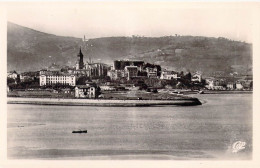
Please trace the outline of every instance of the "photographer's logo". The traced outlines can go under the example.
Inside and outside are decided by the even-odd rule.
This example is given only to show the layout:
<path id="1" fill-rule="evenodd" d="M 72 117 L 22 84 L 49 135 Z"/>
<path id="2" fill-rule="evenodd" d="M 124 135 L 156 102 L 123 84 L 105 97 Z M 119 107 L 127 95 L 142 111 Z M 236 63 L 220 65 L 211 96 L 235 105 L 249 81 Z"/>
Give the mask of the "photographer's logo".
<path id="1" fill-rule="evenodd" d="M 244 149 L 245 149 L 246 142 L 238 141 L 234 143 L 233 142 L 232 148 L 232 152 L 235 153 L 236 153 Z"/>

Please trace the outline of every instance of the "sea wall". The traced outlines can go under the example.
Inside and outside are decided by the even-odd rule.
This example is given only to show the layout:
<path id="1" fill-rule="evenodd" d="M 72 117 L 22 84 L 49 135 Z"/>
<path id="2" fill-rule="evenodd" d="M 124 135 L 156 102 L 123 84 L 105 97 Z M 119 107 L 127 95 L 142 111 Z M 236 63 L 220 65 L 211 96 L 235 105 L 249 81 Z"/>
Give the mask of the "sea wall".
<path id="1" fill-rule="evenodd" d="M 201 102 L 196 98 L 187 98 L 176 100 L 118 100 L 98 99 L 67 99 L 47 98 L 28 98 L 12 97 L 8 97 L 7 99 L 7 103 L 10 104 L 25 104 L 46 105 L 54 105 L 75 106 L 158 106 L 169 105 L 188 106 L 201 105 Z"/>

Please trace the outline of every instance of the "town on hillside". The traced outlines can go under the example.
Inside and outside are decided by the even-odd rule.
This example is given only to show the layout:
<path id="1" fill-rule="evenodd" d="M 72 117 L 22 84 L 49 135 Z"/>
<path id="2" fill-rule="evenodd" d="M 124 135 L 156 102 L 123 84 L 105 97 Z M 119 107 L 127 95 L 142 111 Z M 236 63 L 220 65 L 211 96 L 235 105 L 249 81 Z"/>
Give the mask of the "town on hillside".
<path id="1" fill-rule="evenodd" d="M 241 75 L 237 73 L 232 73 L 228 75 L 222 75 L 221 72 L 217 72 L 212 76 L 202 76 L 203 72 L 178 72 L 166 69 L 160 66 L 139 60 L 114 60 L 113 66 L 102 63 L 93 62 L 90 58 L 86 61 L 84 61 L 84 56 L 80 47 L 76 63 L 74 67 L 56 65 L 54 62 L 49 68 L 36 71 L 24 72 L 19 74 L 14 70 L 7 73 L 7 95 L 11 97 L 48 97 L 71 98 L 114 98 L 116 93 L 123 93 L 127 91 L 141 91 L 153 93 L 155 94 L 159 92 L 168 91 L 179 94 L 183 93 L 194 92 L 202 93 L 208 90 L 224 91 L 239 90 L 241 91 L 253 89 L 253 80 L 251 75 Z"/>

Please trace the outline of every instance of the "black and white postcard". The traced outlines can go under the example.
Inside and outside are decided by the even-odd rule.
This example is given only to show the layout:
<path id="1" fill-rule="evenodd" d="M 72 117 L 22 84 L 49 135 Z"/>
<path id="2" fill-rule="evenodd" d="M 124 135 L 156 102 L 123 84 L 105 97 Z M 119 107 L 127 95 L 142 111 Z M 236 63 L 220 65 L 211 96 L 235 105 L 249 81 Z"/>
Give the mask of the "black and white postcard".
<path id="1" fill-rule="evenodd" d="M 3 156 L 3 167 L 31 166 L 35 164 L 39 166 L 72 166 L 76 163 L 105 164 L 114 163 L 115 167 L 148 164 L 143 166 L 170 167 L 174 165 L 186 167 L 195 166 L 218 167 L 217 162 L 222 166 L 239 167 L 257 167 L 257 143 L 259 115 L 257 109 L 257 80 L 260 66 L 256 63 L 259 52 L 260 24 L 259 20 L 260 4 L 256 2 L 204 2 L 116 1 L 57 1 L 55 2 L 0 2 L 1 16 L 1 135 L 1 156 Z"/>

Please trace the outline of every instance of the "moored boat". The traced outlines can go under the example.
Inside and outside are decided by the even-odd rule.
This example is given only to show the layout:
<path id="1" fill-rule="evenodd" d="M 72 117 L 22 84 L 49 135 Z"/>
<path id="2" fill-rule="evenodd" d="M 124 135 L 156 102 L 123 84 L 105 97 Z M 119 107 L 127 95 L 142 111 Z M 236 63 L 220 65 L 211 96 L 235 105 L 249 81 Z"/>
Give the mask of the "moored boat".
<path id="1" fill-rule="evenodd" d="M 72 133 L 87 133 L 87 130 L 79 130 L 77 131 L 72 131 Z"/>

